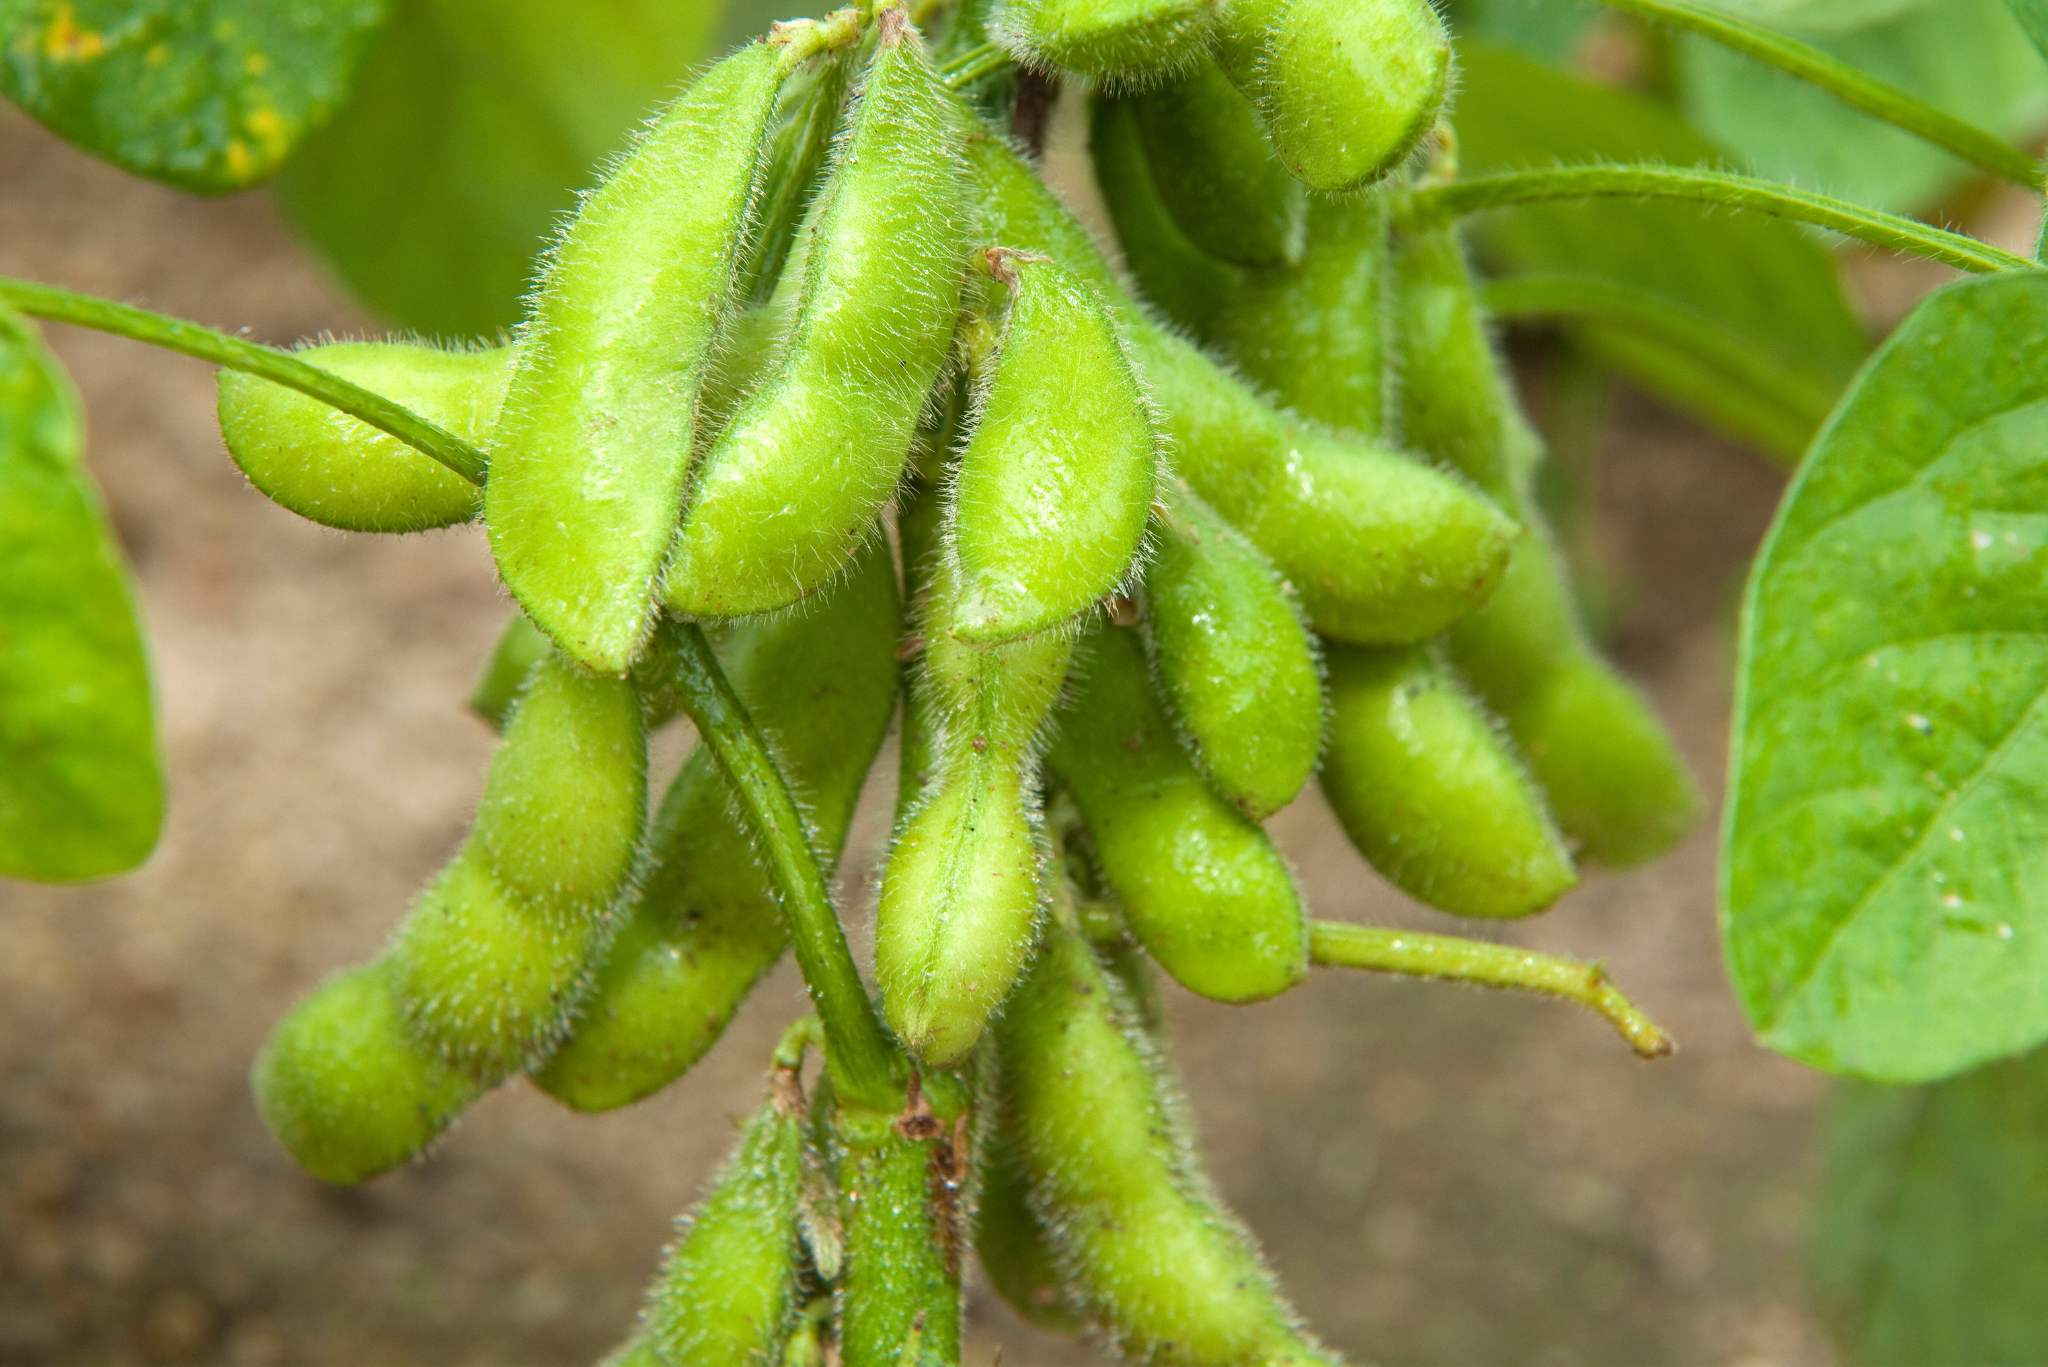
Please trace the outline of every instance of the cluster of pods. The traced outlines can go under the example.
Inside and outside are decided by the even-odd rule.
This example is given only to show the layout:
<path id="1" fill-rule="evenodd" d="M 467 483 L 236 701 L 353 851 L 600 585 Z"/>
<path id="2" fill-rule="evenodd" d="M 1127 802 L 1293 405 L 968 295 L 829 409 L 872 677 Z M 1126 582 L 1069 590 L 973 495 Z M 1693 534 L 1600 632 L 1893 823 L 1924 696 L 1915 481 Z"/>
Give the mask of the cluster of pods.
<path id="1" fill-rule="evenodd" d="M 1664 849 L 1694 814 L 1694 788 L 1654 718 L 1590 643 L 1531 489 L 1542 451 L 1494 351 L 1455 230 L 1402 231 L 1394 208 L 1411 177 L 1448 174 L 1450 43 L 1427 0 L 1024 0 L 880 4 L 778 28 L 706 69 L 645 131 L 554 244 L 517 337 L 496 349 L 337 342 L 304 352 L 313 363 L 402 404 L 488 455 L 481 488 L 377 430 L 267 381 L 223 373 L 219 417 L 230 451 L 257 487 L 294 512 L 347 530 L 414 531 L 483 519 L 500 575 L 519 606 L 474 703 L 502 732 L 472 829 L 376 960 L 323 983 L 282 1022 L 254 1070 L 263 1116 L 301 1165 L 328 1181 L 360 1182 L 414 1156 L 484 1090 L 518 1074 L 577 1110 L 608 1110 L 656 1093 L 699 1059 L 789 941 L 776 893 L 712 755 L 699 747 L 648 816 L 648 735 L 679 713 L 680 630 L 702 631 L 800 807 L 812 856 L 830 868 L 901 700 L 897 828 L 880 876 L 872 971 L 883 1017 L 925 1080 L 899 1109 L 873 1111 L 799 1081 L 812 1021 L 794 1028 L 731 1161 L 674 1247 L 625 1362 L 947 1362 L 957 1356 L 961 1258 L 972 1245 L 994 1287 L 1039 1321 L 1095 1328 L 1132 1359 L 1195 1364 L 1322 1362 L 1198 1169 L 1159 1046 L 1152 965 L 1207 998 L 1243 1003 L 1283 993 L 1307 973 L 1310 929 L 1291 871 L 1261 825 L 1314 779 L 1372 868 L 1421 901 L 1462 917 L 1519 917 L 1547 907 L 1574 882 L 1576 858 L 1629 863 Z M 1099 197 L 1124 268 L 1054 195 L 1005 123 L 1020 82 L 1047 87 L 1085 90 Z"/>

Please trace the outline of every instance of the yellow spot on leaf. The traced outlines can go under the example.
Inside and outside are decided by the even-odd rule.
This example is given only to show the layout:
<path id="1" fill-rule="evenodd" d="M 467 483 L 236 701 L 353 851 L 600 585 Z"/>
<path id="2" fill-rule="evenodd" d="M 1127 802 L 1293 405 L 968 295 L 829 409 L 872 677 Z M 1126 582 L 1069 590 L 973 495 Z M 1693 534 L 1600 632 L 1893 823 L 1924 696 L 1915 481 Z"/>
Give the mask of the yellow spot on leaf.
<path id="1" fill-rule="evenodd" d="M 240 138 L 229 139 L 226 149 L 226 161 L 230 173 L 238 179 L 249 177 L 253 172 L 255 164 L 248 147 Z"/>
<path id="2" fill-rule="evenodd" d="M 172 52 L 167 44 L 159 42 L 148 49 L 144 55 L 145 64 L 152 67 L 161 67 L 169 61 Z"/>
<path id="3" fill-rule="evenodd" d="M 274 108 L 266 105 L 257 107 L 248 113 L 244 121 L 245 128 L 270 157 L 281 156 L 288 143 L 289 126 Z"/>
<path id="4" fill-rule="evenodd" d="M 90 60 L 103 54 L 106 48 L 104 37 L 96 31 L 84 28 L 78 24 L 74 6 L 69 2 L 59 5 L 51 17 L 44 34 L 44 53 L 53 62 Z"/>
<path id="5" fill-rule="evenodd" d="M 261 76 L 269 69 L 269 60 L 266 54 L 258 52 L 251 52 L 246 57 L 244 63 L 245 71 L 252 76 Z"/>

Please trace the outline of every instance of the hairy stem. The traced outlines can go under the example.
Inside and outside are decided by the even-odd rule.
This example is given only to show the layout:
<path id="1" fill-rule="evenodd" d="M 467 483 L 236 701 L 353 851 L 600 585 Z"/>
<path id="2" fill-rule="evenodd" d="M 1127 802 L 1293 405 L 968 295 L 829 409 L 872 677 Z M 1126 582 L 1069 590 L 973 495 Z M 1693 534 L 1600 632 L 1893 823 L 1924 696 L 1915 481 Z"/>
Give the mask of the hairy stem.
<path id="1" fill-rule="evenodd" d="M 2036 269 L 2037 263 L 1965 235 L 1933 227 L 1908 218 L 1779 183 L 1707 168 L 1595 164 L 1495 173 L 1417 188 L 1396 199 L 1396 219 L 1405 227 L 1422 229 L 1476 213 L 1521 205 L 1566 200 L 1609 199 L 1671 199 L 1745 210 L 1819 226 L 1868 243 L 1975 273 Z"/>
<path id="2" fill-rule="evenodd" d="M 1836 399 L 1835 385 L 1801 372 L 1782 358 L 1758 353 L 1750 342 L 1716 320 L 1651 293 L 1593 276 L 1525 274 L 1496 278 L 1482 286 L 1482 299 L 1489 313 L 1501 319 L 1567 318 L 1614 325 L 1644 334 L 1705 361 L 1753 393 L 1766 397 L 1813 427 L 1825 419 Z"/>
<path id="3" fill-rule="evenodd" d="M 1677 0 L 1597 0 L 1608 7 L 1697 34 L 1826 91 L 1849 106 L 1914 135 L 1995 176 L 2039 192 L 2043 184 L 2042 165 L 2032 155 L 1995 134 L 1952 115 L 1899 88 L 1878 79 L 1806 43 L 1751 23 Z"/>
<path id="4" fill-rule="evenodd" d="M 940 69 L 940 74 L 949 89 L 959 90 L 1002 68 L 1012 59 L 1001 47 L 993 43 L 984 43 L 960 54 Z"/>
<path id="5" fill-rule="evenodd" d="M 1318 919 L 1311 923 L 1310 952 L 1313 963 L 1549 995 L 1584 1005 L 1604 1016 L 1641 1058 L 1654 1059 L 1674 1052 L 1672 1040 L 1609 982 L 1601 965 L 1460 937 L 1400 931 Z"/>
<path id="6" fill-rule="evenodd" d="M 677 645 L 676 677 L 684 708 L 732 786 L 742 818 L 774 886 L 796 958 L 822 1023 L 827 1046 L 827 1071 L 839 1096 L 887 1109 L 901 1096 L 902 1057 L 883 1031 L 851 955 L 829 891 L 795 803 L 760 734 L 727 679 L 700 627 L 687 622 L 674 634 Z"/>
<path id="7" fill-rule="evenodd" d="M 475 485 L 484 483 L 486 460 L 482 452 L 437 425 L 382 396 L 313 366 L 294 354 L 137 307 L 36 282 L 0 277 L 0 300 L 24 314 L 122 336 L 278 383 L 340 410 L 414 447 Z"/>

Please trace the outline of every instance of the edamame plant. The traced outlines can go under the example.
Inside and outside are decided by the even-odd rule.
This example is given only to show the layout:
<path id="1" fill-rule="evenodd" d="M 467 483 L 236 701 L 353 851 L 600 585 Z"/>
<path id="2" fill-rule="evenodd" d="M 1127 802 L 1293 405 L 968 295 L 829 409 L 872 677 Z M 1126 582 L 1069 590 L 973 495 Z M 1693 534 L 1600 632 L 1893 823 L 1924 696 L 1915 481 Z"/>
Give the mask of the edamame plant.
<path id="1" fill-rule="evenodd" d="M 1269 820 L 1319 793 L 1364 865 L 1435 913 L 1495 922 L 1542 913 L 1597 870 L 1656 859 L 1701 822 L 1704 796 L 1651 707 L 1605 655 L 1546 447 L 1497 340 L 1497 314 L 1584 329 L 1585 350 L 1778 453 L 1804 454 L 1745 597 L 1721 893 L 1734 986 L 1765 1044 L 1822 1069 L 1889 1084 L 1928 1084 L 2048 1042 L 2048 728 L 2039 706 L 2048 669 L 2048 280 L 2033 258 L 1895 213 L 1677 158 L 1518 165 L 1462 109 L 1520 98 L 1518 66 L 1466 44 L 1433 0 L 862 0 L 828 15 L 788 18 L 697 67 L 589 188 L 534 263 L 515 327 L 274 348 L 56 286 L 0 278 L 0 876 L 76 883 L 137 866 L 162 824 L 163 785 L 134 600 L 82 464 L 79 406 L 30 317 L 149 341 L 218 366 L 218 428 L 248 482 L 285 510 L 340 531 L 403 534 L 473 523 L 514 608 L 470 705 L 499 734 L 469 830 L 372 959 L 308 986 L 253 1062 L 254 1103 L 281 1148 L 318 1180 L 359 1184 L 416 1158 L 486 1090 L 520 1079 L 581 1113 L 626 1106 L 684 1081 L 770 967 L 792 954 L 811 998 L 768 1060 L 766 1087 L 607 1361 L 637 1367 L 932 1367 L 961 1360 L 964 1285 L 978 1275 L 1029 1319 L 1134 1362 L 1206 1367 L 1332 1364 L 1205 1173 L 1172 1061 L 1159 983 L 1251 1011 L 1328 966 L 1543 993 L 1601 1012 L 1638 1056 L 1662 1058 L 1672 1041 L 1592 964 L 1485 942 L 1316 918 Z M 345 92 L 384 4 L 158 6 L 0 2 L 0 89 L 60 133 L 147 176 L 217 190 L 269 175 Z M 1802 365 L 1715 311 L 1745 259 L 1727 250 L 1707 284 L 1630 276 L 1603 236 L 1611 199 L 1693 202 L 1774 237 L 1799 280 L 1836 288 L 1814 228 L 1963 271 L 1814 405 Z M 2024 150 L 1728 6 L 1601 0 L 1617 11 L 1735 50 L 2038 195 L 2042 174 Z M 893 728 L 896 820 L 875 867 L 873 961 L 858 962 L 832 877 Z M 290 57 L 277 86 L 187 96 L 267 45 Z M 696 746 L 650 804 L 652 741 L 683 720 Z M 2025 1337 L 1955 1351 L 1970 1359 L 2048 1351 Z M 1489 235 L 1518 214 L 1561 231 Z"/>

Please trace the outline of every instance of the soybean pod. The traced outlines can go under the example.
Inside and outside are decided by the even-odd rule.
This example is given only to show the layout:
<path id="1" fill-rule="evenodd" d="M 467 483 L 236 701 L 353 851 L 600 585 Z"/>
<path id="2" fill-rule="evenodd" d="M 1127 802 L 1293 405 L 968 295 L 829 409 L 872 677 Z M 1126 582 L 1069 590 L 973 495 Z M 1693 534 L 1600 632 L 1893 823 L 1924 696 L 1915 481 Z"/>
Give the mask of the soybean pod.
<path id="1" fill-rule="evenodd" d="M 1314 772 L 1324 741 L 1326 703 L 1316 647 L 1284 582 L 1267 558 L 1190 492 L 1171 486 L 1157 519 L 1156 551 L 1144 577 L 1145 639 L 1155 678 L 1194 762 L 1219 793 L 1255 821 L 1264 819 L 1292 801 Z"/>
<path id="2" fill-rule="evenodd" d="M 965 269 L 964 181 L 943 87 L 927 62 L 921 41 L 898 5 L 880 10 L 875 53 L 861 81 L 804 257 L 801 296 L 780 367 L 740 408 L 697 470 L 666 582 L 667 602 L 685 616 L 723 617 L 781 608 L 822 587 L 857 551 L 897 485 L 909 454 L 914 428 L 947 355 Z"/>
<path id="3" fill-rule="evenodd" d="M 1124 907 L 1132 931 L 1167 972 L 1188 989 L 1217 1000 L 1246 1002 L 1278 994 L 1301 980 L 1307 969 L 1307 930 L 1302 906 L 1287 865 L 1261 828 L 1218 795 L 1186 758 L 1152 689 L 1134 632 L 1106 627 L 1096 633 L 1076 655 L 1077 694 L 1062 711 L 1047 761 L 1068 788 L 1089 830 L 1102 873 Z"/>
<path id="4" fill-rule="evenodd" d="M 1001 646 L 979 647 L 961 642 L 956 631 L 962 594 L 945 550 L 921 566 L 910 559 L 915 533 L 905 536 L 907 569 L 931 575 L 917 615 L 924 648 L 913 674 L 907 710 L 925 769 L 919 791 L 904 811 L 884 870 L 876 922 L 876 970 L 885 1017 L 908 1047 L 929 1067 L 950 1067 L 965 1059 L 1014 983 L 1033 942 L 1039 907 L 1038 768 L 1041 732 L 1063 685 L 1072 648 L 1071 636 L 1050 632 Z M 906 517 L 913 527 L 930 515 Z"/>
<path id="5" fill-rule="evenodd" d="M 1027 67 L 1067 73 L 1116 85 L 1150 83 L 1181 69 L 1201 55 L 1213 23 L 1218 0 L 999 0 L 993 26 L 1000 41 Z"/>
<path id="6" fill-rule="evenodd" d="M 1695 784 L 1673 742 L 1641 697 L 1596 650 L 1579 616 L 1566 564 L 1544 520 L 1530 483 L 1544 455 L 1542 443 L 1521 413 L 1510 381 L 1488 338 L 1464 250 L 1451 229 L 1409 237 L 1399 247 L 1396 335 L 1402 340 L 1400 410 L 1403 426 L 1431 453 L 1462 465 L 1524 523 L 1506 576 L 1496 599 L 1449 634 L 1451 656 L 1486 702 L 1505 720 L 1564 830 L 1591 861 L 1619 865 L 1645 860 L 1669 848 L 1694 821 L 1701 801 Z"/>
<path id="7" fill-rule="evenodd" d="M 922 1367 L 926 1359 L 956 1364 L 960 1349 L 960 1262 L 965 1234 L 961 1204 L 968 1161 L 965 1124 L 934 1114 L 913 1092 L 910 1104 L 897 1116 L 841 1103 L 832 1125 L 840 1220 L 846 1244 L 840 1290 L 840 1356 L 847 1367 Z"/>
<path id="8" fill-rule="evenodd" d="M 1376 443 L 1351 440 L 1267 402 L 1186 341 L 1145 315 L 1109 272 L 1086 235 L 1009 146 L 986 132 L 966 143 L 980 193 L 981 229 L 989 240 L 1054 257 L 1097 284 L 1123 320 L 1133 358 L 1160 415 L 1177 464 L 1195 490 L 1271 557 L 1300 593 L 1316 628 L 1332 638 L 1367 644 L 1398 643 L 1427 638 L 1475 609 L 1491 592 L 1504 566 L 1514 527 L 1491 503 L 1456 480 Z"/>
<path id="9" fill-rule="evenodd" d="M 715 1043 L 756 981 L 782 956 L 787 938 L 775 895 L 733 813 L 727 781 L 706 751 L 687 760 L 653 817 L 644 866 L 573 1029 L 533 1075 L 538 1086 L 567 1105 L 587 1111 L 615 1108 L 649 1096 L 688 1069 Z M 749 621 L 711 635 L 727 675 L 766 739 L 806 816 L 812 846 L 828 871 L 842 851 L 862 785 L 893 714 L 897 684 L 896 644 L 900 620 L 888 547 L 877 538 L 813 611 Z"/>
<path id="10" fill-rule="evenodd" d="M 620 674 L 630 665 L 651 626 L 657 580 L 673 540 L 705 369 L 721 323 L 738 301 L 747 254 L 746 228 L 760 185 L 781 88 L 800 49 L 771 42 L 750 44 L 712 67 L 672 104 L 606 182 L 589 196 L 549 259 L 518 341 L 519 358 L 491 446 L 485 515 L 500 575 L 530 617 L 568 653 L 596 669 Z"/>
<path id="11" fill-rule="evenodd" d="M 1166 210 L 1194 248 L 1222 261 L 1248 266 L 1285 265 L 1299 260 L 1307 242 L 1310 202 L 1308 189 L 1290 174 L 1270 146 L 1256 111 L 1206 52 L 1178 80 L 1129 98 L 1133 120 Z"/>
<path id="12" fill-rule="evenodd" d="M 1055 1240 L 1063 1281 L 1079 1306 L 1129 1360 L 1188 1367 L 1303 1366 L 1333 1362 L 1301 1332 L 1244 1230 L 1217 1201 L 1195 1159 L 1179 1099 L 1154 1046 L 1136 1025 L 1122 989 L 1101 967 L 1069 919 L 1056 917 L 1011 1010 L 997 1026 L 1000 1066 L 1014 1153 L 1040 1222 Z"/>
<path id="13" fill-rule="evenodd" d="M 628 682 L 589 676 L 557 653 L 539 663 L 523 688 L 489 772 L 479 811 L 461 850 L 417 899 L 383 960 L 330 981 L 298 1005 L 274 1033 L 255 1066 L 253 1084 L 266 1124 L 305 1168 L 329 1181 L 354 1182 L 387 1170 L 415 1154 L 477 1093 L 544 1054 L 567 1026 L 613 924 L 611 910 L 626 888 L 645 816 L 645 734 L 640 704 Z"/>
<path id="14" fill-rule="evenodd" d="M 405 443 L 311 397 L 243 372 L 223 369 L 218 376 L 217 418 L 229 453 L 253 485 L 274 502 L 314 522 L 347 531 L 414 532 L 472 521 L 482 510 L 483 494 L 476 486 Z M 488 443 L 513 367 L 513 349 L 452 350 L 401 342 L 341 342 L 311 347 L 298 354 L 307 362 L 393 400 L 474 446 Z"/>
<path id="15" fill-rule="evenodd" d="M 956 584 L 943 629 L 965 641 L 985 645 L 1015 640 L 1076 619 L 1127 577 L 1137 556 L 1151 506 L 1160 449 L 1154 423 L 1115 326 L 1092 288 L 1056 263 L 992 249 L 984 255 L 1009 297 L 1001 332 L 978 380 L 971 429 L 951 481 L 946 545 Z"/>
<path id="16" fill-rule="evenodd" d="M 804 1181 L 806 1114 L 796 1069 L 779 1066 L 771 1077 L 770 1095 L 749 1118 L 724 1166 L 700 1204 L 683 1223 L 649 1298 L 647 1341 L 661 1367 L 778 1367 L 801 1308 L 799 1217 Z"/>
<path id="17" fill-rule="evenodd" d="M 1430 0 L 1233 0 L 1219 16 L 1217 55 L 1224 70 L 1259 112 L 1276 153 L 1294 174 L 1316 191 L 1354 190 L 1390 173 L 1433 126 L 1450 88 L 1451 46 L 1444 24 Z"/>

